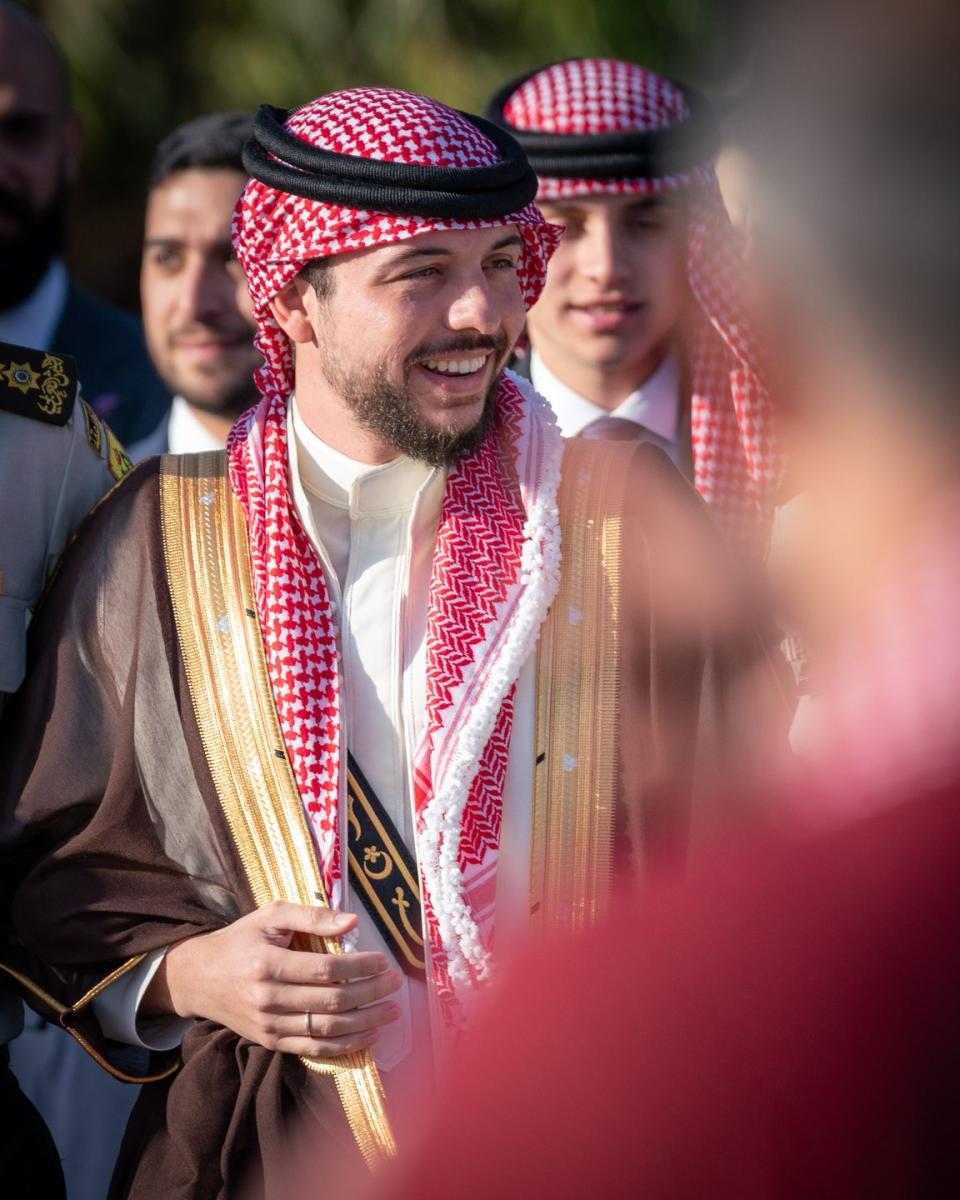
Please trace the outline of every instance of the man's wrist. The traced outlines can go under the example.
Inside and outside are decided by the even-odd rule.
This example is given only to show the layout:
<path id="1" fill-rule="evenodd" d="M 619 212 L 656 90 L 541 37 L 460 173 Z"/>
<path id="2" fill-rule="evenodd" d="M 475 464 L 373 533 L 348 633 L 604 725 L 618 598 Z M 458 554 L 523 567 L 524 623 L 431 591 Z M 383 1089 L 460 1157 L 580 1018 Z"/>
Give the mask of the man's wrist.
<path id="1" fill-rule="evenodd" d="M 167 1016 L 172 1015 L 187 1019 L 195 1018 L 199 1015 L 192 1010 L 190 985 L 194 975 L 197 954 L 206 935 L 200 934 L 170 946 L 166 953 L 141 1001 L 140 1012 L 144 1017 Z"/>

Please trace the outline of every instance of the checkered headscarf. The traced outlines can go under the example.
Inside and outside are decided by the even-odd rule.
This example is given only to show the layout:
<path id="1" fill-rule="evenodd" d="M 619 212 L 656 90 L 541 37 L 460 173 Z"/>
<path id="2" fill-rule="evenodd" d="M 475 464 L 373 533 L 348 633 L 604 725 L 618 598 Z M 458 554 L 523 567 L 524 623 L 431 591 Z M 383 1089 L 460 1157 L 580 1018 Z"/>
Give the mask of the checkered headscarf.
<path id="1" fill-rule="evenodd" d="M 696 484 L 725 533 L 738 543 L 765 547 L 774 490 L 781 469 L 769 397 L 758 371 L 759 356 L 740 303 L 740 243 L 724 208 L 712 163 L 708 160 L 675 174 L 613 174 L 553 177 L 538 168 L 540 201 L 601 194 L 654 194 L 682 190 L 689 195 L 688 280 L 696 304 L 691 361 L 691 421 Z M 690 92 L 638 65 L 614 59 L 576 59 L 549 66 L 524 79 L 502 104 L 502 122 L 524 144 L 523 132 L 578 139 L 578 153 L 588 154 L 585 138 L 682 128 L 691 119 Z"/>
<path id="2" fill-rule="evenodd" d="M 293 359 L 291 346 L 270 312 L 270 300 L 313 259 L 400 241 L 425 233 L 516 224 L 524 237 L 524 248 L 519 266 L 520 285 L 528 308 L 536 300 L 543 286 L 547 262 L 561 231 L 545 222 L 534 204 L 502 218 L 471 220 L 429 218 L 366 211 L 322 203 L 276 189 L 252 178 L 241 195 L 233 220 L 233 249 L 246 274 L 257 325 L 257 345 L 265 359 L 256 379 L 262 394 L 289 396 L 293 389 Z M 314 146 L 361 158 L 462 169 L 490 166 L 499 160 L 494 144 L 460 113 L 432 99 L 391 89 L 357 88 L 325 95 L 291 114 L 284 128 Z"/>

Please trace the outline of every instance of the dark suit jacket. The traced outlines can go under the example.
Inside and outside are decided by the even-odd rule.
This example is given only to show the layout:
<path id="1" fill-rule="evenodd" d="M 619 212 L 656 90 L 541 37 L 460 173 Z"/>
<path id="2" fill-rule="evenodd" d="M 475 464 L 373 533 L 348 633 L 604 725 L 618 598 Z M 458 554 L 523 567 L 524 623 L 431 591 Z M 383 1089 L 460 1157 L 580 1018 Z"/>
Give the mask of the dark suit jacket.
<path id="1" fill-rule="evenodd" d="M 152 365 L 145 345 L 141 323 L 137 318 L 81 290 L 71 282 L 63 315 L 51 343 L 53 348 L 73 356 L 77 361 L 83 396 L 106 421 L 125 445 L 143 438 L 155 429 L 170 405 L 171 397 Z"/>

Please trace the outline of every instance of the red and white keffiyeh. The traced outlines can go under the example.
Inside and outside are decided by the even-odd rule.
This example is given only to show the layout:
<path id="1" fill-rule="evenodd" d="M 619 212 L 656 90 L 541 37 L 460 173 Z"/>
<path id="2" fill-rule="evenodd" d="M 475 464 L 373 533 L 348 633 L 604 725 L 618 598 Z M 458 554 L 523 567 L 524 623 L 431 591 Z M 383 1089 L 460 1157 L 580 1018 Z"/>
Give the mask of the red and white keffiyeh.
<path id="1" fill-rule="evenodd" d="M 652 179 L 540 178 L 540 201 L 601 194 L 653 194 L 681 190 L 689 193 L 688 280 L 697 307 L 691 354 L 691 423 L 696 485 L 726 535 L 738 543 L 765 548 L 781 461 L 775 434 L 771 402 L 759 375 L 759 357 L 740 299 L 741 247 L 724 207 L 712 164 L 681 175 Z M 563 135 L 584 135 L 629 130 L 649 131 L 674 125 L 690 115 L 681 89 L 642 66 L 614 59 L 573 59 L 543 69 L 521 84 L 502 109 L 508 124 L 520 130 Z"/>
<path id="2" fill-rule="evenodd" d="M 515 683 L 559 582 L 559 530 L 556 500 L 562 444 L 550 411 L 537 395 L 506 375 L 499 386 L 495 427 L 483 447 L 450 471 L 442 509 L 428 606 L 426 730 L 414 764 L 417 847 L 433 978 L 448 1013 L 455 1014 L 454 994 L 482 980 L 488 969 L 491 908 Z M 310 822 L 331 904 L 343 903 L 344 782 L 337 622 L 320 562 L 296 512 L 289 487 L 285 411 L 294 386 L 293 350 L 269 310 L 270 299 L 313 259 L 398 241 L 432 231 L 516 225 L 525 240 L 518 274 L 527 307 L 539 296 L 549 256 L 561 235 L 533 205 L 502 218 L 472 221 L 388 215 L 337 207 L 285 193 L 252 179 L 240 199 L 234 218 L 233 247 L 249 281 L 264 362 L 256 378 L 264 398 L 232 431 L 229 443 L 230 481 L 246 513 L 261 631 L 285 745 Z M 458 113 L 430 99 L 387 89 L 354 89 L 322 97 L 290 116 L 285 129 L 313 145 L 366 158 L 463 168 L 493 164 L 499 158 L 492 142 Z"/>

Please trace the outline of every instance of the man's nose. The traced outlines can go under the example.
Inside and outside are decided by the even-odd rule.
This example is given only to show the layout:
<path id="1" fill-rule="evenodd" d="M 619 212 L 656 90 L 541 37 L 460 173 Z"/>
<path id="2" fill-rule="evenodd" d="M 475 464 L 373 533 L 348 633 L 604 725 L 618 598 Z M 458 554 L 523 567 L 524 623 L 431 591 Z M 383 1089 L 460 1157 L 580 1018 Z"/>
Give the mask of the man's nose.
<path id="1" fill-rule="evenodd" d="M 610 288 L 622 286 L 628 275 L 625 256 L 620 245 L 620 240 L 612 223 L 606 220 L 598 220 L 589 227 L 579 242 L 578 251 L 580 271 L 599 288 Z"/>
<path id="2" fill-rule="evenodd" d="M 448 324 L 451 329 L 463 330 L 468 329 L 483 333 L 491 334 L 497 331 L 502 323 L 501 307 L 485 279 L 472 281 L 451 303 L 448 314 Z"/>
<path id="3" fill-rule="evenodd" d="M 227 307 L 227 298 L 230 294 L 229 281 L 224 271 L 213 264 L 193 263 L 181 274 L 177 300 L 178 314 L 181 320 L 208 322 L 222 318 Z"/>

